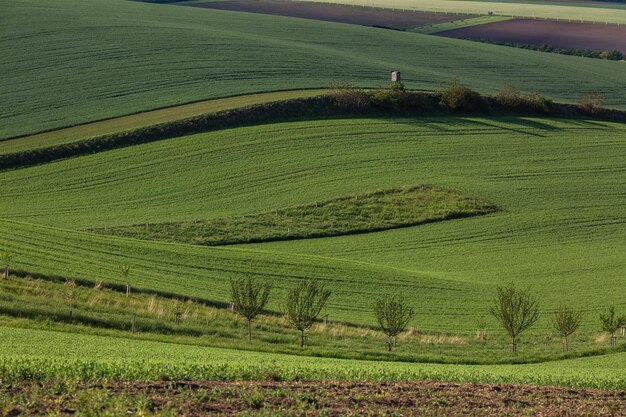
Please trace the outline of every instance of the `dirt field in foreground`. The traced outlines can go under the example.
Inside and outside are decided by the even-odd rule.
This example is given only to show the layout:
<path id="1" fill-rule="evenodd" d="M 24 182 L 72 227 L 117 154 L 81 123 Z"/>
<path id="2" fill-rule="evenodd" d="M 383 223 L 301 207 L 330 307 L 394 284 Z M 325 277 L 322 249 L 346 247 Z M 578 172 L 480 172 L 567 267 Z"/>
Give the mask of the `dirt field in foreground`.
<path id="1" fill-rule="evenodd" d="M 234 11 L 248 12 L 291 17 L 296 17 L 333 22 L 382 27 L 401 30 L 432 23 L 444 22 L 458 19 L 459 15 L 450 15 L 431 13 L 396 11 L 388 9 L 367 8 L 344 5 L 273 0 L 233 0 L 190 4 L 188 6 Z"/>
<path id="2" fill-rule="evenodd" d="M 0 387 L 0 411 L 9 416 L 58 414 L 63 415 L 95 415 L 89 411 L 98 410 L 97 415 L 171 415 L 194 416 L 217 415 L 297 415 L 315 416 L 374 415 L 432 416 L 436 415 L 457 416 L 576 416 L 580 415 L 609 416 L 626 415 L 626 391 L 606 391 L 513 385 L 463 384 L 436 382 L 380 383 L 346 382 L 268 382 L 176 382 L 138 383 L 108 382 L 104 384 L 69 385 L 28 383 Z"/>
<path id="3" fill-rule="evenodd" d="M 618 50 L 626 54 L 626 25 L 616 25 L 547 21 L 528 19 L 517 19 L 507 21 L 491 23 L 437 33 L 437 35 L 462 39 L 483 40 L 498 42 L 539 45 L 548 44 L 554 47 L 565 49 L 572 48 L 599 51 L 607 51 Z"/>

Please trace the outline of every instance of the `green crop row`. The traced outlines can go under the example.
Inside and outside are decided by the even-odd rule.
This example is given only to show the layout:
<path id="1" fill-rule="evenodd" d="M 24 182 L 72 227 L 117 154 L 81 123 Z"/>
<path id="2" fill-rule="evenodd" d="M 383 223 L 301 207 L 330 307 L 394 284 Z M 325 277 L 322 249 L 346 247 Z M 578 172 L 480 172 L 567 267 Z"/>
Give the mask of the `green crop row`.
<path id="1" fill-rule="evenodd" d="M 108 337 L 0 327 L 0 383 L 27 380 L 157 380 L 162 379 L 185 380 L 228 380 L 232 379 L 315 380 L 327 379 L 354 380 L 435 380 L 504 383 L 521 383 L 614 389 L 626 389 L 623 353 L 590 358 L 582 358 L 535 365 L 500 365 L 496 366 L 462 365 L 414 364 L 316 358 L 277 354 L 269 354 Z"/>

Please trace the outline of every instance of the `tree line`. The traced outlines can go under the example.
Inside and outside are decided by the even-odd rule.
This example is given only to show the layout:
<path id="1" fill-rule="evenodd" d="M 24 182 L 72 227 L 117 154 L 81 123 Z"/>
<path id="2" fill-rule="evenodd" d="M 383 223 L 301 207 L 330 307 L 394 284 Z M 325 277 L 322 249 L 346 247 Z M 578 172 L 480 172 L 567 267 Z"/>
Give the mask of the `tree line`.
<path id="1" fill-rule="evenodd" d="M 495 318 L 511 339 L 511 352 L 516 353 L 519 336 L 529 329 L 538 321 L 540 308 L 539 298 L 529 289 L 519 289 L 512 283 L 502 287 L 497 287 L 496 294 L 489 309 L 490 315 Z M 321 280 L 306 277 L 288 291 L 283 301 L 283 312 L 290 326 L 299 332 L 299 346 L 305 347 L 306 333 L 318 320 L 332 293 Z M 264 312 L 269 301 L 273 286 L 272 282 L 251 276 L 230 279 L 231 306 L 234 312 L 246 320 L 248 338 L 252 341 L 252 322 L 256 317 Z M 407 326 L 415 317 L 415 311 L 408 301 L 396 295 L 377 297 L 371 308 L 379 329 L 387 337 L 386 346 L 390 353 L 397 344 L 398 336 L 407 330 Z M 583 312 L 562 304 L 552 315 L 552 326 L 558 336 L 562 338 L 564 351 L 569 350 L 571 336 L 577 331 L 583 321 Z M 611 335 L 610 344 L 615 347 L 617 341 L 617 333 L 626 326 L 626 315 L 617 313 L 613 305 L 599 316 L 601 329 Z M 64 286 L 64 298 L 70 308 L 70 320 L 76 307 L 77 292 L 75 281 L 68 279 Z M 10 265 L 13 259 L 12 253 L 0 251 L 0 266 L 3 278 L 8 278 Z M 119 276 L 125 283 L 127 298 L 131 292 L 129 276 L 131 267 L 122 263 L 119 267 Z M 483 322 L 479 331 L 484 336 L 486 326 Z M 134 333 L 136 317 L 134 315 L 132 329 Z"/>

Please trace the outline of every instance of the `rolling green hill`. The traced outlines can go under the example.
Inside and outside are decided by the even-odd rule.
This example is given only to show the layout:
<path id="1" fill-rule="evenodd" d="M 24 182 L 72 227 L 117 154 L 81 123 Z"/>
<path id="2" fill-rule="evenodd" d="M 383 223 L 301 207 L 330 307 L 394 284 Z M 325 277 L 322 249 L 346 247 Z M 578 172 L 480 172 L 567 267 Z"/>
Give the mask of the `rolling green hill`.
<path id="1" fill-rule="evenodd" d="M 0 139 L 200 100 L 256 92 L 304 88 L 325 87 L 331 82 L 348 82 L 363 86 L 378 86 L 387 83 L 390 69 L 400 69 L 409 88 L 433 89 L 455 76 L 481 91 L 494 92 L 508 82 L 526 91 L 535 90 L 557 99 L 575 101 L 583 91 L 598 91 L 606 95 L 608 106 L 625 108 L 626 66 L 619 63 L 548 54 L 410 33 L 297 19 L 116 0 L 60 0 L 45 3 L 35 0 L 16 0 L 1 3 L 0 68 Z"/>
<path id="2" fill-rule="evenodd" d="M 0 246 L 16 253 L 16 267 L 30 271 L 121 283 L 115 272 L 120 261 L 132 264 L 135 286 L 223 301 L 228 300 L 228 278 L 249 273 L 273 278 L 280 294 L 302 276 L 317 276 L 328 282 L 334 292 L 329 314 L 335 319 L 371 324 L 370 299 L 381 291 L 407 294 L 418 311 L 419 327 L 436 330 L 471 330 L 485 311 L 495 285 L 511 281 L 532 285 L 540 292 L 545 313 L 565 302 L 588 311 L 585 328 L 596 328 L 596 313 L 610 303 L 625 306 L 619 292 L 626 271 L 624 210 L 622 186 L 626 181 L 626 127 L 622 124 L 582 120 L 503 117 L 485 118 L 435 118 L 347 119 L 283 123 L 232 129 L 172 139 L 1 173 L 4 197 L 0 204 L 1 222 Z M 87 228 L 216 218 L 252 214 L 380 189 L 415 183 L 434 184 L 487 200 L 502 209 L 501 213 L 362 235 L 215 248 L 143 241 L 84 233 Z M 279 309 L 275 299 L 270 308 Z"/>

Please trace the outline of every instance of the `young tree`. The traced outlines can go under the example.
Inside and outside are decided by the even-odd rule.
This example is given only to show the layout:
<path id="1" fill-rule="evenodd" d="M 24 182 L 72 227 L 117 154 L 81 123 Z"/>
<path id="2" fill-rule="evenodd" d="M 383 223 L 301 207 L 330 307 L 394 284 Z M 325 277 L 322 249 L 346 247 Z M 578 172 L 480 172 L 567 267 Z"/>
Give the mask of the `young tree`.
<path id="1" fill-rule="evenodd" d="M 130 294 L 130 283 L 128 279 L 129 274 L 130 270 L 130 266 L 125 264 L 120 264 L 119 267 L 119 273 L 122 279 L 122 280 L 126 282 L 126 296 L 128 297 Z"/>
<path id="2" fill-rule="evenodd" d="M 2 265 L 2 277 L 6 279 L 9 275 L 9 269 L 13 256 L 11 253 L 7 252 L 0 252 L 0 265 Z"/>
<path id="3" fill-rule="evenodd" d="M 511 338 L 511 351 L 515 353 L 517 348 L 516 341 L 518 336 L 533 325 L 538 320 L 538 299 L 528 290 L 523 290 L 517 289 L 512 283 L 504 287 L 498 287 L 497 291 L 497 295 L 490 310 L 491 314 L 501 323 Z"/>
<path id="4" fill-rule="evenodd" d="M 414 316 L 414 310 L 405 301 L 392 297 L 381 298 L 377 299 L 374 305 L 374 312 L 379 325 L 382 331 L 388 338 L 387 343 L 388 351 L 391 352 L 397 341 L 397 336 L 406 329 L 407 325 Z"/>
<path id="5" fill-rule="evenodd" d="M 610 306 L 606 313 L 600 314 L 600 318 L 602 326 L 602 330 L 611 334 L 611 345 L 615 347 L 617 338 L 616 334 L 618 330 L 622 327 L 626 325 L 626 316 L 622 315 L 616 317 L 615 306 Z"/>
<path id="6" fill-rule="evenodd" d="M 563 338 L 563 347 L 565 351 L 569 351 L 569 338 L 579 327 L 582 321 L 582 312 L 574 310 L 566 306 L 561 306 L 555 313 L 553 317 L 553 324 L 555 329 L 559 336 Z"/>
<path id="7" fill-rule="evenodd" d="M 64 298 L 68 304 L 70 309 L 69 320 L 72 321 L 73 317 L 73 313 L 77 303 L 78 293 L 76 284 L 74 280 L 66 280 L 64 287 Z"/>
<path id="8" fill-rule="evenodd" d="M 326 289 L 325 285 L 314 279 L 305 279 L 287 293 L 285 312 L 288 319 L 291 325 L 300 331 L 300 347 L 304 348 L 304 332 L 309 329 L 317 318 L 324 307 L 332 292 Z"/>
<path id="9" fill-rule="evenodd" d="M 249 341 L 251 340 L 252 334 L 251 321 L 259 314 L 260 314 L 267 304 L 272 287 L 272 284 L 268 281 L 264 281 L 258 280 L 250 276 L 237 279 L 231 279 L 231 295 L 235 313 L 236 312 L 247 320 Z"/>

